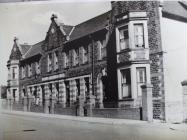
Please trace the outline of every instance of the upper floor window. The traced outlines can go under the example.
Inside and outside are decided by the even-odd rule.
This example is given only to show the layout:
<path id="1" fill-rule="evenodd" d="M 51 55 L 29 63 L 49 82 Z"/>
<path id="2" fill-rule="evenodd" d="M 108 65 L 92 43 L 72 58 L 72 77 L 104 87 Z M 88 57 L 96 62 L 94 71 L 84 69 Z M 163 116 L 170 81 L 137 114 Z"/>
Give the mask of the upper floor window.
<path id="1" fill-rule="evenodd" d="M 88 47 L 86 46 L 87 47 L 83 47 L 83 63 L 87 63 L 88 61 Z"/>
<path id="2" fill-rule="evenodd" d="M 123 50 L 129 47 L 129 37 L 128 30 L 128 26 L 127 25 L 119 29 L 119 44 L 120 50 Z"/>
<path id="3" fill-rule="evenodd" d="M 21 69 L 22 73 L 22 78 L 25 78 L 25 67 L 24 65 Z"/>
<path id="4" fill-rule="evenodd" d="M 15 79 L 17 78 L 17 69 L 18 68 L 14 67 L 12 69 L 12 78 Z"/>
<path id="5" fill-rule="evenodd" d="M 101 57 L 102 59 L 106 57 L 107 53 L 106 55 L 106 47 L 105 40 L 106 42 L 105 38 L 102 42 L 101 49 Z"/>
<path id="6" fill-rule="evenodd" d="M 48 54 L 48 72 L 51 72 L 52 70 L 52 54 Z"/>
<path id="7" fill-rule="evenodd" d="M 54 69 L 57 70 L 59 69 L 58 58 L 58 52 L 55 52 L 54 55 Z"/>
<path id="8" fill-rule="evenodd" d="M 32 75 L 32 65 L 30 63 L 28 66 L 28 76 L 31 77 Z"/>
<path id="9" fill-rule="evenodd" d="M 73 51 L 73 65 L 75 66 L 79 64 L 79 48 L 78 48 L 74 50 Z"/>
<path id="10" fill-rule="evenodd" d="M 65 53 L 64 51 L 63 56 L 64 68 L 70 67 L 69 66 L 69 52 Z"/>
<path id="11" fill-rule="evenodd" d="M 36 74 L 40 74 L 40 67 L 39 62 L 36 62 L 35 65 Z"/>
<path id="12" fill-rule="evenodd" d="M 135 47 L 144 47 L 144 29 L 143 24 L 134 24 L 134 33 L 135 43 Z"/>
<path id="13" fill-rule="evenodd" d="M 103 45 L 99 39 L 95 44 L 97 49 L 97 60 L 101 60 L 102 58 L 102 46 L 103 48 L 102 44 Z"/>

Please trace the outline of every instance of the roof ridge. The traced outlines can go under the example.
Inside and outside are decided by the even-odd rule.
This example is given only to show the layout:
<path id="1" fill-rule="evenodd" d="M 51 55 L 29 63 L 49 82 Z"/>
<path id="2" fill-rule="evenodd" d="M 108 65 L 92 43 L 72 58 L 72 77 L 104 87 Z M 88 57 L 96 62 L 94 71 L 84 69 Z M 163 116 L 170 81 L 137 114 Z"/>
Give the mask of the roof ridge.
<path id="1" fill-rule="evenodd" d="M 76 25 L 75 26 L 75 27 L 82 24 L 95 19 L 96 18 L 97 18 L 104 15 L 105 14 L 111 12 L 111 10 L 108 11 L 94 17 L 84 21 Z"/>

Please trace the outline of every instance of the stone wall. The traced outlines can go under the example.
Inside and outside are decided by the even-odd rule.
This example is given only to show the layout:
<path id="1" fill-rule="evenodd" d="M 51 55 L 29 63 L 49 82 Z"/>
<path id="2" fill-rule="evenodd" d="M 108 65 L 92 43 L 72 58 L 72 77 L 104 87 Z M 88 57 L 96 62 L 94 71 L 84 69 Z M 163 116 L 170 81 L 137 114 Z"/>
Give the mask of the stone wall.
<path id="1" fill-rule="evenodd" d="M 12 106 L 12 110 L 19 111 L 23 111 L 23 102 L 21 101 L 17 102 L 13 102 Z"/>
<path id="2" fill-rule="evenodd" d="M 77 112 L 75 107 L 73 108 L 63 108 L 62 105 L 58 104 L 55 104 L 54 112 L 55 114 L 66 115 L 77 116 Z"/>
<path id="3" fill-rule="evenodd" d="M 141 120 L 142 118 L 141 113 L 142 113 L 140 108 L 123 108 L 125 109 L 121 108 L 106 108 L 102 109 L 93 109 L 93 117 L 111 118 L 127 119 L 137 120 Z"/>

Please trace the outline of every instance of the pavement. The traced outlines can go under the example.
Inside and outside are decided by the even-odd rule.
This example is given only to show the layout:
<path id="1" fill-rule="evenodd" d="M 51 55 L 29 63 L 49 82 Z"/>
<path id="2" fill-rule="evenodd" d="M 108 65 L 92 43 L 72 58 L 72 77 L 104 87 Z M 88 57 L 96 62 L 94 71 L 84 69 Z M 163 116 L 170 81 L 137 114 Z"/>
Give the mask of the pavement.
<path id="1" fill-rule="evenodd" d="M 135 126 L 152 127 L 163 129 L 168 129 L 180 131 L 187 132 L 187 124 L 183 123 L 177 123 L 177 124 L 161 122 L 156 121 L 150 122 L 137 120 L 121 119 L 106 118 L 90 117 L 71 116 L 67 115 L 49 114 L 40 113 L 30 112 L 16 111 L 0 110 L 0 111 L 2 114 L 13 115 L 27 117 L 31 117 L 41 118 L 56 119 L 72 121 L 86 122 L 91 123 L 107 124 L 112 125 L 131 125 Z"/>

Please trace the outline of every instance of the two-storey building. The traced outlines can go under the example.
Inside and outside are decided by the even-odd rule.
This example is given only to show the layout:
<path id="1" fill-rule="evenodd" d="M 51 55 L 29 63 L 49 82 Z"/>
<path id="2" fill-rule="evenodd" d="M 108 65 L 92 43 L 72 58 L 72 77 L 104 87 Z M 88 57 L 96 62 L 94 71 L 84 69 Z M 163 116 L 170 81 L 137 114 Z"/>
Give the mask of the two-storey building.
<path id="1" fill-rule="evenodd" d="M 111 2 L 111 10 L 103 14 L 75 26 L 67 25 L 58 21 L 58 17 L 54 14 L 51 18 L 51 23 L 44 40 L 33 45 L 22 45 L 17 42 L 17 39 L 14 40 L 14 45 L 7 65 L 9 70 L 8 89 L 8 94 L 17 100 L 21 99 L 26 96 L 33 96 L 35 104 L 39 105 L 43 105 L 46 99 L 54 99 L 56 104 L 60 104 L 62 108 L 73 108 L 81 99 L 85 105 L 91 98 L 93 107 L 94 108 L 138 108 L 142 106 L 142 93 L 141 86 L 150 82 L 153 86 L 153 118 L 163 120 L 173 120 L 172 118 L 179 120 L 181 118 L 171 114 L 171 106 L 174 105 L 167 100 L 172 94 L 171 78 L 168 73 L 164 68 L 170 67 L 169 58 L 171 56 L 165 55 L 168 46 L 166 41 L 169 36 L 167 32 L 172 26 L 166 26 L 174 21 L 185 26 L 186 22 L 186 5 L 182 2 L 166 2 L 162 3 L 157 1 L 130 1 L 118 2 Z M 174 80 L 180 93 L 180 83 L 183 79 Z M 173 10 L 175 6 L 180 12 Z M 173 71 L 177 73 L 179 69 Z"/>

